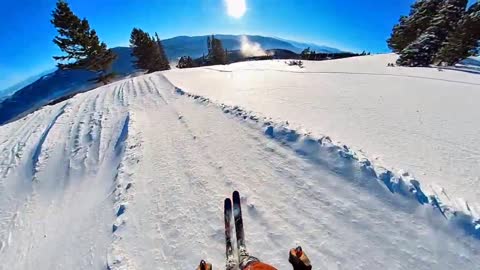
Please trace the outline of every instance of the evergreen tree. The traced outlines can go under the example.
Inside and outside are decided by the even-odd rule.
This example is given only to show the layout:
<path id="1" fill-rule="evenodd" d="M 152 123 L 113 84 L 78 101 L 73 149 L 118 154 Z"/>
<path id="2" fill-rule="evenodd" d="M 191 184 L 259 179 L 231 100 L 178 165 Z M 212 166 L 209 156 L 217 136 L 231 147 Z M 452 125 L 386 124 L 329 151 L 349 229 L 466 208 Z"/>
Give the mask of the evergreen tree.
<path id="1" fill-rule="evenodd" d="M 133 28 L 131 33 L 130 40 L 130 46 L 132 49 L 132 56 L 135 57 L 133 61 L 134 66 L 138 69 L 143 69 L 148 71 L 150 67 L 149 68 L 150 61 L 150 57 L 149 53 L 150 53 L 149 45 L 150 39 L 147 33 L 142 30 L 137 28 Z"/>
<path id="2" fill-rule="evenodd" d="M 147 33 L 140 29 L 133 28 L 130 39 L 130 46 L 132 49 L 132 55 L 135 56 L 134 65 L 139 69 L 145 70 L 149 73 L 162 70 L 169 69 L 170 67 L 167 59 L 163 58 L 157 41 Z"/>
<path id="3" fill-rule="evenodd" d="M 428 66 L 433 63 L 434 58 L 440 49 L 443 43 L 446 39 L 448 35 L 455 27 L 464 14 L 467 2 L 467 0 L 444 0 L 440 6 L 439 10 L 432 20 L 431 24 L 416 40 L 401 51 L 400 56 L 397 62 L 398 65 L 407 66 Z"/>
<path id="4" fill-rule="evenodd" d="M 405 16 L 401 16 L 398 23 L 393 27 L 392 32 L 390 37 L 387 41 L 388 46 L 392 51 L 397 53 L 404 49 L 409 43 L 417 38 L 416 33 L 409 22 L 409 17 Z"/>
<path id="5" fill-rule="evenodd" d="M 207 54 L 209 57 L 212 53 L 212 49 L 211 40 L 210 36 L 207 36 Z M 213 35 L 212 36 L 213 38 Z"/>
<path id="6" fill-rule="evenodd" d="M 212 35 L 211 39 L 207 40 L 207 41 L 210 45 L 209 51 L 210 53 L 209 57 L 212 64 L 216 65 L 219 64 L 226 64 L 227 62 L 227 56 L 223 47 L 221 40 L 216 38 Z"/>
<path id="7" fill-rule="evenodd" d="M 191 57 L 189 56 L 182 56 L 179 60 L 178 65 L 177 63 L 177 68 L 189 68 L 194 67 L 194 63 Z"/>
<path id="8" fill-rule="evenodd" d="M 480 2 L 477 2 L 470 7 L 467 12 L 459 22 L 455 30 L 451 31 L 436 57 L 436 62 L 446 65 L 453 65 L 466 58 L 472 55 L 478 54 L 478 50 L 480 37 Z"/>
<path id="9" fill-rule="evenodd" d="M 419 37 L 430 25 L 432 19 L 438 11 L 442 0 L 417 0 L 411 7 L 409 16 L 401 16 L 398 24 L 395 25 L 393 29 L 390 37 L 387 41 L 389 48 L 396 53 L 400 52 Z"/>
<path id="10" fill-rule="evenodd" d="M 310 47 L 308 47 L 303 50 L 302 51 L 300 55 L 301 59 L 306 60 L 310 59 L 311 52 Z"/>
<path id="11" fill-rule="evenodd" d="M 113 77 L 113 73 L 107 74 L 107 70 L 110 69 L 112 62 L 116 59 L 116 55 L 112 51 L 108 49 L 105 43 L 100 42 L 95 30 L 91 29 L 88 22 L 85 18 L 82 20 L 72 12 L 68 4 L 64 0 L 60 0 L 56 3 L 56 7 L 52 14 L 52 18 L 51 23 L 57 28 L 58 34 L 53 41 L 66 55 L 52 57 L 58 62 L 57 65 L 60 69 L 85 69 L 96 72 L 98 76 L 96 80 L 105 84 Z"/>
<path id="12" fill-rule="evenodd" d="M 157 33 L 155 33 L 156 41 L 157 45 L 159 49 L 160 56 L 162 68 L 161 70 L 168 70 L 170 69 L 170 65 L 169 61 L 162 44 L 160 39 L 159 38 Z"/>

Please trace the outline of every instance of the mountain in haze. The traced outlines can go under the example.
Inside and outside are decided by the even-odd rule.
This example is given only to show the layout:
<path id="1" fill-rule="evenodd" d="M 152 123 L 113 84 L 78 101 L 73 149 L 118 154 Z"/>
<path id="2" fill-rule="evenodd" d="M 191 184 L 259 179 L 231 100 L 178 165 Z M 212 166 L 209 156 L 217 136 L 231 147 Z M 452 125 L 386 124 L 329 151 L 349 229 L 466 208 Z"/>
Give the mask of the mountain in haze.
<path id="1" fill-rule="evenodd" d="M 329 53 L 338 53 L 343 52 L 338 49 L 309 43 L 305 43 L 280 39 L 280 38 L 269 37 L 254 35 L 227 35 L 219 34 L 214 36 L 221 40 L 224 47 L 229 50 L 237 50 L 241 49 L 242 41 L 242 37 L 246 36 L 251 43 L 258 43 L 264 50 L 275 49 L 282 49 L 291 51 L 296 53 L 300 53 L 304 49 L 308 47 L 318 52 Z M 180 36 L 168 39 L 162 40 L 162 43 L 167 54 L 170 60 L 177 60 L 179 57 L 187 55 L 196 58 L 201 56 L 207 52 L 207 35 L 202 36 Z"/>
<path id="2" fill-rule="evenodd" d="M 86 91 L 97 86 L 89 80 L 95 77 L 95 73 L 84 70 L 56 70 L 52 72 L 45 72 L 31 78 L 30 80 L 4 90 L 0 92 L 0 125 L 10 122 L 54 101 L 71 95 L 79 92 Z M 200 57 L 207 52 L 207 35 L 203 36 L 180 36 L 168 39 L 162 40 L 163 45 L 169 59 L 175 61 L 182 56 L 188 55 L 194 58 Z M 284 50 L 299 53 L 304 49 L 308 47 L 319 52 L 332 53 L 341 51 L 337 49 L 304 43 L 284 40 L 277 38 L 254 35 L 246 35 L 250 43 L 256 43 L 260 45 L 263 50 Z M 127 47 L 117 47 L 112 49 L 118 56 L 112 66 L 112 71 L 122 77 L 137 71 L 132 63 L 131 49 Z M 224 48 L 230 51 L 240 50 L 242 45 L 242 37 L 245 35 L 219 35 L 214 36 L 222 41 Z"/>
<path id="3" fill-rule="evenodd" d="M 60 98 L 76 93 L 89 90 L 97 85 L 90 80 L 96 77 L 94 72 L 83 70 L 58 70 L 42 76 L 34 82 L 20 89 L 0 102 L 0 125 L 4 124 L 23 116 L 35 110 Z M 124 47 L 118 47 L 112 49 L 118 56 L 112 65 L 112 70 L 121 77 L 132 73 L 136 70 L 132 67 L 132 58 L 130 48 Z"/>
<path id="4" fill-rule="evenodd" d="M 55 71 L 55 69 L 50 69 L 29 77 L 7 88 L 0 90 L 0 102 L 6 98 L 8 96 L 9 96 L 14 93 L 18 90 L 33 83 L 34 82 L 45 75 L 49 74 Z"/>
<path id="5" fill-rule="evenodd" d="M 296 47 L 301 48 L 303 49 L 308 47 L 312 50 L 316 51 L 318 53 L 339 53 L 346 52 L 333 47 L 326 46 L 322 45 L 318 45 L 314 43 L 308 43 L 300 42 L 289 40 L 279 38 L 277 39 L 282 40 L 291 44 Z"/>

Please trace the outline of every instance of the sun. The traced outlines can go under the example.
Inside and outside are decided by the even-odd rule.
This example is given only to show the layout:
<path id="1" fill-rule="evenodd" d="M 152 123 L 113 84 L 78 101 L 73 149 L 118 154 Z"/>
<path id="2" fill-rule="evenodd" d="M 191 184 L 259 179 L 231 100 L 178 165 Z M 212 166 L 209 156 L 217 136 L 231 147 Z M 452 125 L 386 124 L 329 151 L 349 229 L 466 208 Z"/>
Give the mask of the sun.
<path id="1" fill-rule="evenodd" d="M 245 14 L 246 10 L 246 0 L 225 0 L 226 4 L 227 10 L 228 15 L 235 18 L 240 18 Z"/>

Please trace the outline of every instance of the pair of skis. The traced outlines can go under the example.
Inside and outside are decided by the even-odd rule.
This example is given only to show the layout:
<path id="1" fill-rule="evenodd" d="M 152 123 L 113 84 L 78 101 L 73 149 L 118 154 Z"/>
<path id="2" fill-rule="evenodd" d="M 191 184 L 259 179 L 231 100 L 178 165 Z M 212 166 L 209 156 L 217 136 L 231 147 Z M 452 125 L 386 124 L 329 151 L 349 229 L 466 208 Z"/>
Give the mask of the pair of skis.
<path id="1" fill-rule="evenodd" d="M 234 255 L 231 235 L 232 231 L 232 211 L 233 213 L 233 218 L 235 226 L 236 237 L 237 243 L 237 260 L 241 269 L 243 263 L 251 258 L 254 259 L 253 257 L 250 257 L 246 250 L 244 238 L 244 234 L 242 214 L 241 208 L 240 195 L 238 191 L 234 191 L 231 201 L 230 198 L 226 198 L 224 202 L 224 212 L 225 228 L 226 250 L 226 270 L 232 270 L 236 268 L 236 261 Z M 233 199 L 233 212 L 232 209 L 232 201 Z"/>

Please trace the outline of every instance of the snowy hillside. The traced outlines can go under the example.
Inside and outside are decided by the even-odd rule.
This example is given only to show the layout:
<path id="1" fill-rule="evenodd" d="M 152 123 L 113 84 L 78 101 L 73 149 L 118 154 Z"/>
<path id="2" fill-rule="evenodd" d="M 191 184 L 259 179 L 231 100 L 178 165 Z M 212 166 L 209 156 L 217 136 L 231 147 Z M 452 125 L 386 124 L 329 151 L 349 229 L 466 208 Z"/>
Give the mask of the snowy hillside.
<path id="1" fill-rule="evenodd" d="M 248 62 L 210 68 L 199 68 L 182 71 L 171 71 L 166 74 L 172 83 L 185 90 L 230 105 L 237 105 L 280 121 L 288 121 L 291 127 L 303 129 L 317 136 L 327 135 L 364 153 L 377 164 L 397 171 L 402 169 L 414 174 L 423 184 L 424 190 L 441 195 L 443 187 L 455 204 L 464 205 L 462 198 L 475 208 L 480 209 L 480 166 L 478 162 L 480 150 L 480 127 L 477 123 L 480 118 L 478 103 L 480 99 L 480 75 L 453 70 L 440 71 L 435 68 L 415 68 L 387 67 L 387 63 L 395 62 L 396 55 L 384 55 L 357 57 L 332 61 L 313 62 L 305 61 L 303 69 L 288 66 L 282 61 L 270 61 Z"/>
<path id="2" fill-rule="evenodd" d="M 95 85 L 90 81 L 95 75 L 91 72 L 82 70 L 66 71 L 57 70 L 52 72 L 45 72 L 26 81 L 0 91 L 0 125 L 7 123 L 38 109 L 47 104 L 55 100 L 63 98 L 79 92 L 92 89 Z M 198 57 L 207 52 L 207 36 L 179 36 L 161 41 L 170 60 L 175 61 L 180 57 L 186 55 L 194 57 Z M 264 49 L 287 49 L 298 53 L 308 46 L 315 48 L 319 52 L 342 52 L 334 48 L 320 46 L 313 44 L 309 44 L 292 41 L 288 41 L 276 38 L 250 35 L 245 35 L 251 44 L 255 44 Z M 131 49 L 127 47 L 116 47 L 112 49 L 118 56 L 112 65 L 112 69 L 120 78 L 135 72 L 136 70 L 132 63 Z M 225 48 L 229 50 L 239 50 L 242 45 L 242 35 L 217 35 L 217 38 L 221 39 Z"/>
<path id="3" fill-rule="evenodd" d="M 411 141 L 421 141 L 409 128 L 410 106 L 420 106 L 425 124 L 442 117 L 442 135 L 460 134 L 453 145 L 440 137 L 438 145 L 463 150 L 464 173 L 475 174 L 466 157 L 475 155 L 475 140 L 456 126 L 450 127 L 452 120 L 436 112 L 433 89 L 423 95 L 422 103 L 416 97 L 434 85 L 446 107 L 455 105 L 457 120 L 468 119 L 462 112 L 469 104 L 457 104 L 456 96 L 469 95 L 474 102 L 478 78 L 468 74 L 427 70 L 411 75 L 407 69 L 391 70 L 396 75 L 385 75 L 384 56 L 322 63 L 306 63 L 306 69 L 298 70 L 275 61 L 244 63 L 229 66 L 166 72 L 177 88 L 161 72 L 125 80 L 78 95 L 69 100 L 43 108 L 19 120 L 0 127 L 0 269 L 194 269 L 201 259 L 209 260 L 217 270 L 224 267 L 224 250 L 223 199 L 237 189 L 242 195 L 247 248 L 251 253 L 281 269 L 292 269 L 287 260 L 288 249 L 301 243 L 316 269 L 475 269 L 480 262 L 478 211 L 471 207 L 456 213 L 436 197 L 426 197 L 419 183 L 408 174 L 398 175 L 374 165 L 358 153 L 319 134 L 318 129 L 333 133 L 336 140 L 341 131 L 360 146 L 363 139 L 381 144 L 387 127 L 406 130 L 397 137 L 391 136 L 386 149 L 404 147 L 410 158 L 421 154 L 422 148 L 412 150 Z M 231 106 L 187 93 L 199 92 Z M 397 113 L 406 116 L 405 121 L 388 123 Z M 463 95 L 447 95 L 452 87 Z M 295 127 L 302 126 L 313 133 L 305 134 Z M 258 112 L 252 113 L 233 105 L 240 105 Z M 470 183 L 471 194 L 475 192 L 475 183 Z M 275 120 L 260 117 L 269 113 Z M 292 121 L 288 126 L 279 119 Z M 426 155 L 424 165 L 432 160 Z"/>

